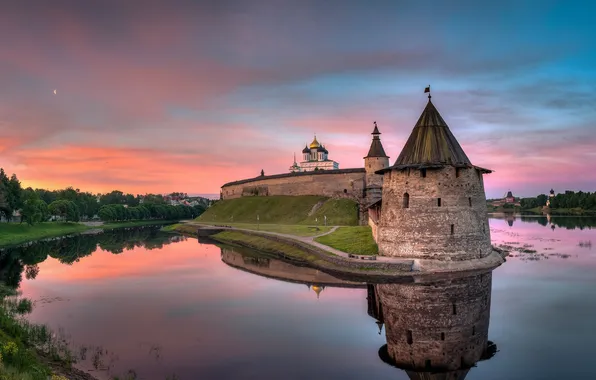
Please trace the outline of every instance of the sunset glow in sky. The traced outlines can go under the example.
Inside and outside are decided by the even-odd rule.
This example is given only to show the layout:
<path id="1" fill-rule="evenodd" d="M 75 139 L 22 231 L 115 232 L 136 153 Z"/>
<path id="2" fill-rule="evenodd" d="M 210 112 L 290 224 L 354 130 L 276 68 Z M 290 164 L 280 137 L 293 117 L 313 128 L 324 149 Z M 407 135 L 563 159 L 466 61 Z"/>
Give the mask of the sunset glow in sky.
<path id="1" fill-rule="evenodd" d="M 596 3 L 551 1 L 445 2 L 433 1 L 214 1 L 54 1 L 7 1 L 0 13 L 0 167 L 19 176 L 24 186 L 54 188 L 72 187 L 100 193 L 116 189 L 133 193 L 184 191 L 190 193 L 218 193 L 223 183 L 260 174 L 284 173 L 315 133 L 341 168 L 360 167 L 369 148 L 373 121 L 377 121 L 386 152 L 393 164 L 425 105 L 424 87 L 431 84 L 433 101 L 474 165 L 496 170 L 485 178 L 487 197 L 500 197 L 509 189 L 519 196 L 532 196 L 550 189 L 596 191 L 596 124 Z"/>

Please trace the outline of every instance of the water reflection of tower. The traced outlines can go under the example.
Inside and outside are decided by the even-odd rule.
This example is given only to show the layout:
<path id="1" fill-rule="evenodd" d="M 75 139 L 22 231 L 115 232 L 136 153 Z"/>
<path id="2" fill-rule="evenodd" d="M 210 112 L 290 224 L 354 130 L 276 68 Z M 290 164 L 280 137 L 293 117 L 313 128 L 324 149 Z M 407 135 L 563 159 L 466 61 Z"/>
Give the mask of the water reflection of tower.
<path id="1" fill-rule="evenodd" d="M 381 334 L 383 325 L 384 323 L 382 305 L 379 301 L 378 297 L 378 293 L 376 291 L 375 285 L 369 284 L 368 283 L 367 287 L 368 315 L 376 319 L 376 323 L 379 328 L 379 334 Z"/>
<path id="2" fill-rule="evenodd" d="M 488 340 L 488 333 L 490 313 L 491 271 L 477 274 L 448 279 L 424 281 L 407 284 L 385 284 L 375 285 L 369 292 L 369 313 L 380 322 L 384 322 L 387 344 L 378 351 L 381 359 L 387 363 L 406 371 L 410 379 L 441 380 L 453 379 L 464 380 L 470 368 L 479 361 L 488 359 L 496 353 L 496 346 Z M 379 305 L 371 304 L 374 299 Z"/>
<path id="3" fill-rule="evenodd" d="M 509 226 L 512 227 L 514 223 L 515 220 L 515 216 L 512 214 L 507 214 L 505 218 Z"/>

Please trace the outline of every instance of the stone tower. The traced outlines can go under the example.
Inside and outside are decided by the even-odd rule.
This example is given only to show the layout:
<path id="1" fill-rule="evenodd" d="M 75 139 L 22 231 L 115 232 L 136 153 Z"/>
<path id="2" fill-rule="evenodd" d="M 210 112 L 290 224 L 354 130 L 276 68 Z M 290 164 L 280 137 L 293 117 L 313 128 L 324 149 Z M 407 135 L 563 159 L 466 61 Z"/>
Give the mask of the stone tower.
<path id="1" fill-rule="evenodd" d="M 496 353 L 496 345 L 488 340 L 490 314 L 492 271 L 470 275 L 462 275 L 457 278 L 443 279 L 428 279 L 424 281 L 406 284 L 387 284 L 373 285 L 379 305 L 375 308 L 382 311 L 387 344 L 379 350 L 379 357 L 387 363 L 405 371 L 411 380 L 463 380 L 471 368 L 479 361 L 489 359 Z"/>
<path id="2" fill-rule="evenodd" d="M 366 173 L 365 178 L 366 203 L 369 205 L 381 199 L 383 182 L 383 175 L 375 173 L 378 171 L 389 167 L 389 158 L 385 152 L 380 139 L 380 134 L 376 122 L 374 122 L 374 129 L 372 133 L 373 137 L 369 151 L 366 157 L 364 157 L 364 161 Z"/>
<path id="3" fill-rule="evenodd" d="M 472 165 L 456 139 L 428 96 L 429 100 L 394 165 L 377 173 L 384 173 L 383 183 L 381 215 L 378 228 L 377 241 L 380 255 L 405 258 L 455 261 L 484 258 L 493 252 L 490 237 L 483 179 L 483 175 L 492 171 Z"/>

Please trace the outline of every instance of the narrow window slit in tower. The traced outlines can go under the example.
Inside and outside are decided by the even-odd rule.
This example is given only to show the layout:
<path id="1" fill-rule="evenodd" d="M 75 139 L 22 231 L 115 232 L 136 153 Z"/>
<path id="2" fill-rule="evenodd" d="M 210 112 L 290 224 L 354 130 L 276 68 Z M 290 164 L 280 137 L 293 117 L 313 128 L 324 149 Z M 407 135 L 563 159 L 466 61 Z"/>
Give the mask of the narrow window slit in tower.
<path id="1" fill-rule="evenodd" d="M 437 198 L 437 203 L 438 207 L 441 207 L 441 198 Z"/>
<path id="2" fill-rule="evenodd" d="M 403 208 L 409 208 L 409 195 L 408 193 L 404 193 L 403 198 Z"/>
<path id="3" fill-rule="evenodd" d="M 476 329 L 475 331 L 475 326 L 473 326 L 472 333 L 472 335 L 475 335 Z"/>
<path id="4" fill-rule="evenodd" d="M 426 178 L 426 169 L 420 169 L 421 176 L 422 178 Z"/>
<path id="5" fill-rule="evenodd" d="M 452 224 L 451 223 L 450 228 L 451 235 L 454 235 L 454 224 Z"/>
<path id="6" fill-rule="evenodd" d="M 413 343 L 412 332 L 413 331 L 409 330 L 407 332 L 407 342 L 410 346 Z"/>
<path id="7" fill-rule="evenodd" d="M 460 168 L 456 168 L 456 178 L 460 176 Z"/>
<path id="8" fill-rule="evenodd" d="M 445 339 L 445 333 L 443 333 L 445 332 L 441 333 L 441 340 L 444 341 Z"/>
<path id="9" fill-rule="evenodd" d="M 472 198 L 470 197 L 468 198 L 469 204 L 469 206 L 472 207 Z"/>
<path id="10" fill-rule="evenodd" d="M 456 315 L 457 313 L 456 305 L 454 302 L 452 305 L 452 311 L 453 315 Z"/>
<path id="11" fill-rule="evenodd" d="M 430 359 L 426 359 L 425 364 L 425 365 L 427 369 L 431 369 L 432 368 L 431 361 Z"/>

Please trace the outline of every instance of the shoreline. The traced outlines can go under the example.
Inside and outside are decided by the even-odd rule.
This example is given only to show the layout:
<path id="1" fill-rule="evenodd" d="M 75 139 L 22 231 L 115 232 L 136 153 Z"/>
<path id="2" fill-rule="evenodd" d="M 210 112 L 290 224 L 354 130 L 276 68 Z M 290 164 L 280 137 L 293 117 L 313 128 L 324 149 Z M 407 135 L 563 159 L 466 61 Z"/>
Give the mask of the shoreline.
<path id="1" fill-rule="evenodd" d="M 463 272 L 489 269 L 498 267 L 505 262 L 506 252 L 494 247 L 491 254 L 481 259 L 456 262 L 444 262 L 437 260 L 428 260 L 377 256 L 373 259 L 355 259 L 343 251 L 339 256 L 340 251 L 316 242 L 308 242 L 295 236 L 271 232 L 247 230 L 230 227 L 219 227 L 189 223 L 175 224 L 171 231 L 199 238 L 207 238 L 221 243 L 235 245 L 273 254 L 283 260 L 290 262 L 297 262 L 321 270 L 338 278 L 356 280 L 389 282 L 402 278 L 428 276 L 444 273 Z"/>
<path id="2" fill-rule="evenodd" d="M 37 352 L 38 357 L 40 362 L 46 366 L 51 370 L 53 375 L 62 376 L 69 380 L 101 380 L 103 379 L 94 376 L 90 373 L 76 367 L 76 363 L 68 365 L 67 363 L 55 361 L 47 357 L 47 355 L 43 353 Z"/>

